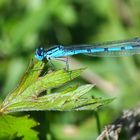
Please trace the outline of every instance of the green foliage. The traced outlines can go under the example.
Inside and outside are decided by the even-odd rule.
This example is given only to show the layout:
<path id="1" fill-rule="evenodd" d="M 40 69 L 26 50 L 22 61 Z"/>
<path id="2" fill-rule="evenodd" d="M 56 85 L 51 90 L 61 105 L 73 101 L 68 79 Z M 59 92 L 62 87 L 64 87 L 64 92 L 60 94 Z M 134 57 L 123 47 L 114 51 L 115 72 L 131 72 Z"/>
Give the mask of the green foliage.
<path id="1" fill-rule="evenodd" d="M 37 131 L 33 130 L 32 128 L 38 125 L 33 119 L 31 119 L 27 116 L 20 117 L 16 117 L 8 115 L 2 115 L 4 116 L 0 116 L 0 139 L 2 140 L 11 139 L 15 137 L 22 137 L 23 140 L 36 140 L 38 139 L 37 134 L 38 134 Z"/>
<path id="2" fill-rule="evenodd" d="M 78 87 L 73 87 L 66 89 L 62 92 L 44 95 L 41 96 L 40 94 L 45 91 L 51 89 L 61 86 L 79 76 L 84 69 L 72 70 L 73 71 L 60 70 L 46 74 L 47 75 L 40 76 L 41 73 L 44 68 L 44 63 L 42 62 L 38 62 L 30 65 L 28 70 L 23 77 L 20 83 L 17 87 L 12 93 L 8 95 L 1 105 L 0 110 L 1 114 L 13 112 L 24 111 L 51 110 L 65 111 L 84 110 L 95 110 L 99 107 L 104 105 L 104 104 L 108 103 L 113 100 L 111 99 L 104 100 L 100 98 L 85 98 L 84 95 L 94 86 L 90 85 L 86 85 Z"/>
<path id="3" fill-rule="evenodd" d="M 20 0 L 6 0 L 0 0 L 0 9 L 1 13 L 0 24 L 0 104 L 6 104 L 11 102 L 11 105 L 15 105 L 11 101 L 15 102 L 14 98 L 22 96 L 19 93 L 25 93 L 25 89 L 29 89 L 34 90 L 28 86 L 36 82 L 36 78 L 39 74 L 38 71 L 28 71 L 23 78 L 19 86 L 7 96 L 7 95 L 17 84 L 28 64 L 28 60 L 34 57 L 34 52 L 35 48 L 41 45 L 47 47 L 57 44 L 71 45 L 72 44 L 91 44 L 95 42 L 101 42 L 110 40 L 127 39 L 133 37 L 139 37 L 140 33 L 140 9 L 139 11 L 140 4 L 140 0 L 101 0 L 103 1 L 95 0 Z M 81 55 L 74 57 L 74 60 L 78 60 L 78 65 L 84 65 L 81 67 L 87 67 L 93 75 L 86 75 L 86 78 L 78 78 L 71 83 L 77 83 L 88 84 L 92 81 L 98 85 L 87 93 L 89 94 L 84 94 L 81 98 L 86 97 L 90 94 L 96 97 L 109 98 L 117 96 L 117 100 L 116 100 L 110 104 L 104 109 L 99 111 L 102 128 L 107 124 L 113 121 L 120 113 L 125 108 L 131 108 L 139 104 L 140 94 L 140 87 L 139 83 L 140 75 L 139 68 L 140 70 L 140 56 L 115 58 L 93 58 Z M 60 112 L 56 112 L 51 116 L 52 120 L 46 121 L 49 117 L 48 116 L 53 112 L 47 112 L 47 115 L 44 117 L 43 124 L 47 124 L 50 123 L 51 128 L 53 124 L 53 129 L 51 129 L 51 133 L 53 133 L 58 140 L 60 135 L 62 140 L 64 134 L 68 140 L 72 135 L 74 139 L 82 138 L 87 139 L 96 139 L 97 135 L 97 131 L 95 123 L 95 118 L 89 111 L 83 112 L 64 112 L 61 114 Z M 72 93 L 82 87 L 75 86 L 67 87 L 62 92 L 60 88 L 51 89 L 47 89 L 47 92 L 62 94 L 62 96 L 66 95 L 71 92 Z M 72 129 L 74 133 L 69 134 L 63 131 L 68 124 L 72 124 L 76 130 Z M 30 116 L 42 119 L 39 111 L 35 116 L 31 114 Z M 47 132 L 41 132 L 45 129 L 37 129 L 41 136 Z M 71 63 L 70 68 L 74 66 L 77 70 L 77 63 Z M 36 98 L 31 97 L 32 101 L 36 101 Z M 5 102 L 1 101 L 6 97 Z M 30 74 L 27 73 L 34 73 L 34 76 Z M 38 92 L 39 93 L 40 99 L 42 94 Z M 31 94 L 29 90 L 27 94 Z M 91 85 L 84 85 L 87 87 Z M 52 97 L 52 94 L 48 95 Z M 109 115 L 111 109 L 111 115 Z"/>
<path id="4" fill-rule="evenodd" d="M 85 97 L 85 94 L 94 86 L 89 84 L 82 86 L 77 86 L 69 87 L 62 91 L 43 95 L 41 95 L 41 93 L 47 90 L 59 87 L 79 76 L 84 69 L 72 70 L 73 71 L 60 70 L 53 72 L 51 72 L 45 75 L 41 76 L 42 73 L 41 73 L 44 69 L 44 64 L 45 63 L 41 62 L 34 63 L 36 64 L 31 63 L 27 71 L 23 77 L 20 83 L 15 90 L 10 93 L 2 103 L 0 106 L 0 114 L 2 114 L 2 116 L 0 116 L 0 139 L 8 139 L 16 136 L 17 137 L 23 137 L 24 140 L 31 139 L 36 140 L 34 139 L 38 139 L 37 136 L 37 132 L 31 129 L 33 127 L 37 125 L 37 123 L 31 119 L 30 120 L 27 116 L 23 117 L 15 117 L 7 115 L 3 115 L 9 113 L 23 111 L 35 111 L 44 110 L 63 111 L 67 111 L 90 110 L 96 110 L 100 107 L 106 104 L 111 102 L 113 99 L 107 99 L 97 98 Z M 21 123 L 23 124 L 25 125 L 21 125 Z"/>

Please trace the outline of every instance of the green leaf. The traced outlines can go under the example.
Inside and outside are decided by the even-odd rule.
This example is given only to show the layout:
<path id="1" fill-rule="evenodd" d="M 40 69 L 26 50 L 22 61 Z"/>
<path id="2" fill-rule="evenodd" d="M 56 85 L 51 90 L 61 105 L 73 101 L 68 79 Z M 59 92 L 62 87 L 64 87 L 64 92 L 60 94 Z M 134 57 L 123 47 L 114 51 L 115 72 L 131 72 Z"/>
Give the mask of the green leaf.
<path id="1" fill-rule="evenodd" d="M 23 140 L 38 140 L 38 136 L 37 138 L 38 133 L 34 130 L 32 128 L 38 125 L 33 119 L 31 119 L 27 116 L 20 117 L 16 117 L 8 115 L 4 115 L 0 116 L 0 139 L 4 139 L 2 140 L 9 139 L 15 137 L 22 137 Z"/>
<path id="2" fill-rule="evenodd" d="M 21 96 L 22 96 L 22 100 L 24 98 L 26 98 L 30 96 L 37 96 L 42 92 L 45 90 L 52 88 L 55 88 L 62 85 L 62 84 L 66 84 L 65 83 L 72 80 L 80 75 L 83 70 L 84 69 L 80 69 L 71 71 L 59 70 L 48 74 L 44 76 L 39 78 L 38 80 L 28 87 L 28 89 L 23 92 Z"/>
<path id="3" fill-rule="evenodd" d="M 7 96 L 5 100 L 7 101 L 10 100 L 15 99 L 13 98 L 17 97 L 17 95 L 21 94 L 29 85 L 36 81 L 41 73 L 42 69 L 43 71 L 44 65 L 45 63 L 41 62 L 43 61 L 39 61 L 38 63 L 33 64 L 33 61 L 31 61 L 28 69 L 25 73 L 18 86 L 14 91 L 13 89 L 13 92 Z"/>
<path id="4" fill-rule="evenodd" d="M 108 99 L 104 100 L 100 98 L 93 98 L 95 99 L 84 97 L 84 95 L 94 86 L 92 85 L 83 85 L 85 86 L 81 86 L 74 90 L 73 90 L 70 92 L 63 94 L 60 92 L 61 93 L 57 93 L 41 96 L 43 97 L 39 97 L 35 100 L 25 100 L 16 102 L 12 104 L 7 108 L 7 112 L 28 111 L 39 110 L 52 110 L 65 111 L 90 110 L 96 110 L 97 108 L 102 106 L 112 101 L 114 99 Z"/>
<path id="5" fill-rule="evenodd" d="M 8 96 L 1 105 L 0 108 L 0 112 L 1 114 L 14 112 L 25 111 L 49 110 L 65 111 L 88 110 L 97 110 L 99 107 L 104 105 L 112 101 L 112 99 L 106 99 L 104 100 L 100 98 L 96 98 L 92 99 L 91 97 L 84 96 L 88 93 L 88 91 L 92 89 L 94 85 L 89 85 L 91 84 L 81 86 L 77 86 L 69 87 L 66 89 L 57 93 L 41 95 L 41 93 L 47 90 L 53 89 L 63 85 L 70 81 L 79 76 L 84 69 L 80 69 L 69 71 L 64 70 L 64 69 L 49 73 L 45 75 L 41 76 L 40 75 L 42 71 L 43 69 L 44 71 L 44 63 L 42 62 L 38 62 L 34 64 L 31 64 L 28 70 L 25 74 L 22 80 L 17 88 L 10 94 Z"/>

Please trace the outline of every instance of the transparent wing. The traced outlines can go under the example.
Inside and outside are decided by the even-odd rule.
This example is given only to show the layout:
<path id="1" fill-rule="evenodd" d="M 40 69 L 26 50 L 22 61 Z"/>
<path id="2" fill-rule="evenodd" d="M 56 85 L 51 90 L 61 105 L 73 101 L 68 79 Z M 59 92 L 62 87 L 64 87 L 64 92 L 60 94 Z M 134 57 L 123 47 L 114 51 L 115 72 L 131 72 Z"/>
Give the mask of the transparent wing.
<path id="1" fill-rule="evenodd" d="M 128 45 L 140 45 L 140 38 L 135 38 L 128 40 L 124 40 L 110 41 L 105 42 L 101 43 L 97 43 L 89 45 L 85 44 L 79 45 L 75 45 L 65 46 L 68 48 L 73 48 L 77 49 L 82 48 L 99 48 L 97 47 L 104 48 L 110 48 L 116 46 L 120 46 L 120 47 Z"/>
<path id="2" fill-rule="evenodd" d="M 140 53 L 140 38 L 136 38 L 129 40 L 117 41 L 107 42 L 98 44 L 88 45 L 77 45 L 69 46 L 69 49 L 76 50 L 74 51 L 81 50 L 89 50 L 89 54 L 88 52 L 84 53 L 85 55 L 101 57 L 115 57 L 124 56 L 128 56 Z"/>
<path id="3" fill-rule="evenodd" d="M 140 52 L 140 48 L 136 49 L 130 50 L 126 50 L 116 51 L 104 52 L 90 53 L 85 53 L 84 55 L 92 56 L 99 57 L 117 57 L 126 56 L 130 56 L 135 54 L 139 54 Z"/>

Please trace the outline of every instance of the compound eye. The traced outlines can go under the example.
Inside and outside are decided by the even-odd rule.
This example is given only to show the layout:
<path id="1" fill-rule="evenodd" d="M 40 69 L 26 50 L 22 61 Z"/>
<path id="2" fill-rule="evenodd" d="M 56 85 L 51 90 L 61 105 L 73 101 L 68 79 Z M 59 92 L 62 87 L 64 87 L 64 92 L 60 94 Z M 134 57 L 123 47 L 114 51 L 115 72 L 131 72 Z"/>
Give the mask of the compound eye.
<path id="1" fill-rule="evenodd" d="M 40 57 L 41 56 L 44 54 L 44 49 L 42 48 L 38 48 L 37 53 Z"/>

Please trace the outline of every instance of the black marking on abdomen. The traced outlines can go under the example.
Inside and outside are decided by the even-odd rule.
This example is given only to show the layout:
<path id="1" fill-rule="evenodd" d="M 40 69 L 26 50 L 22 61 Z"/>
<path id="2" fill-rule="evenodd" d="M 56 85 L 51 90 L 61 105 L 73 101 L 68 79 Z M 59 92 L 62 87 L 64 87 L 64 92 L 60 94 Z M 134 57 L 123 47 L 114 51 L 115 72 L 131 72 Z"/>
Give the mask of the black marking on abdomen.
<path id="1" fill-rule="evenodd" d="M 91 53 L 91 49 L 87 49 L 87 52 L 90 53 Z"/>
<path id="2" fill-rule="evenodd" d="M 107 52 L 108 52 L 108 48 L 104 48 L 104 51 Z"/>
<path id="3" fill-rule="evenodd" d="M 126 48 L 125 47 L 121 47 L 121 50 L 126 50 Z"/>

